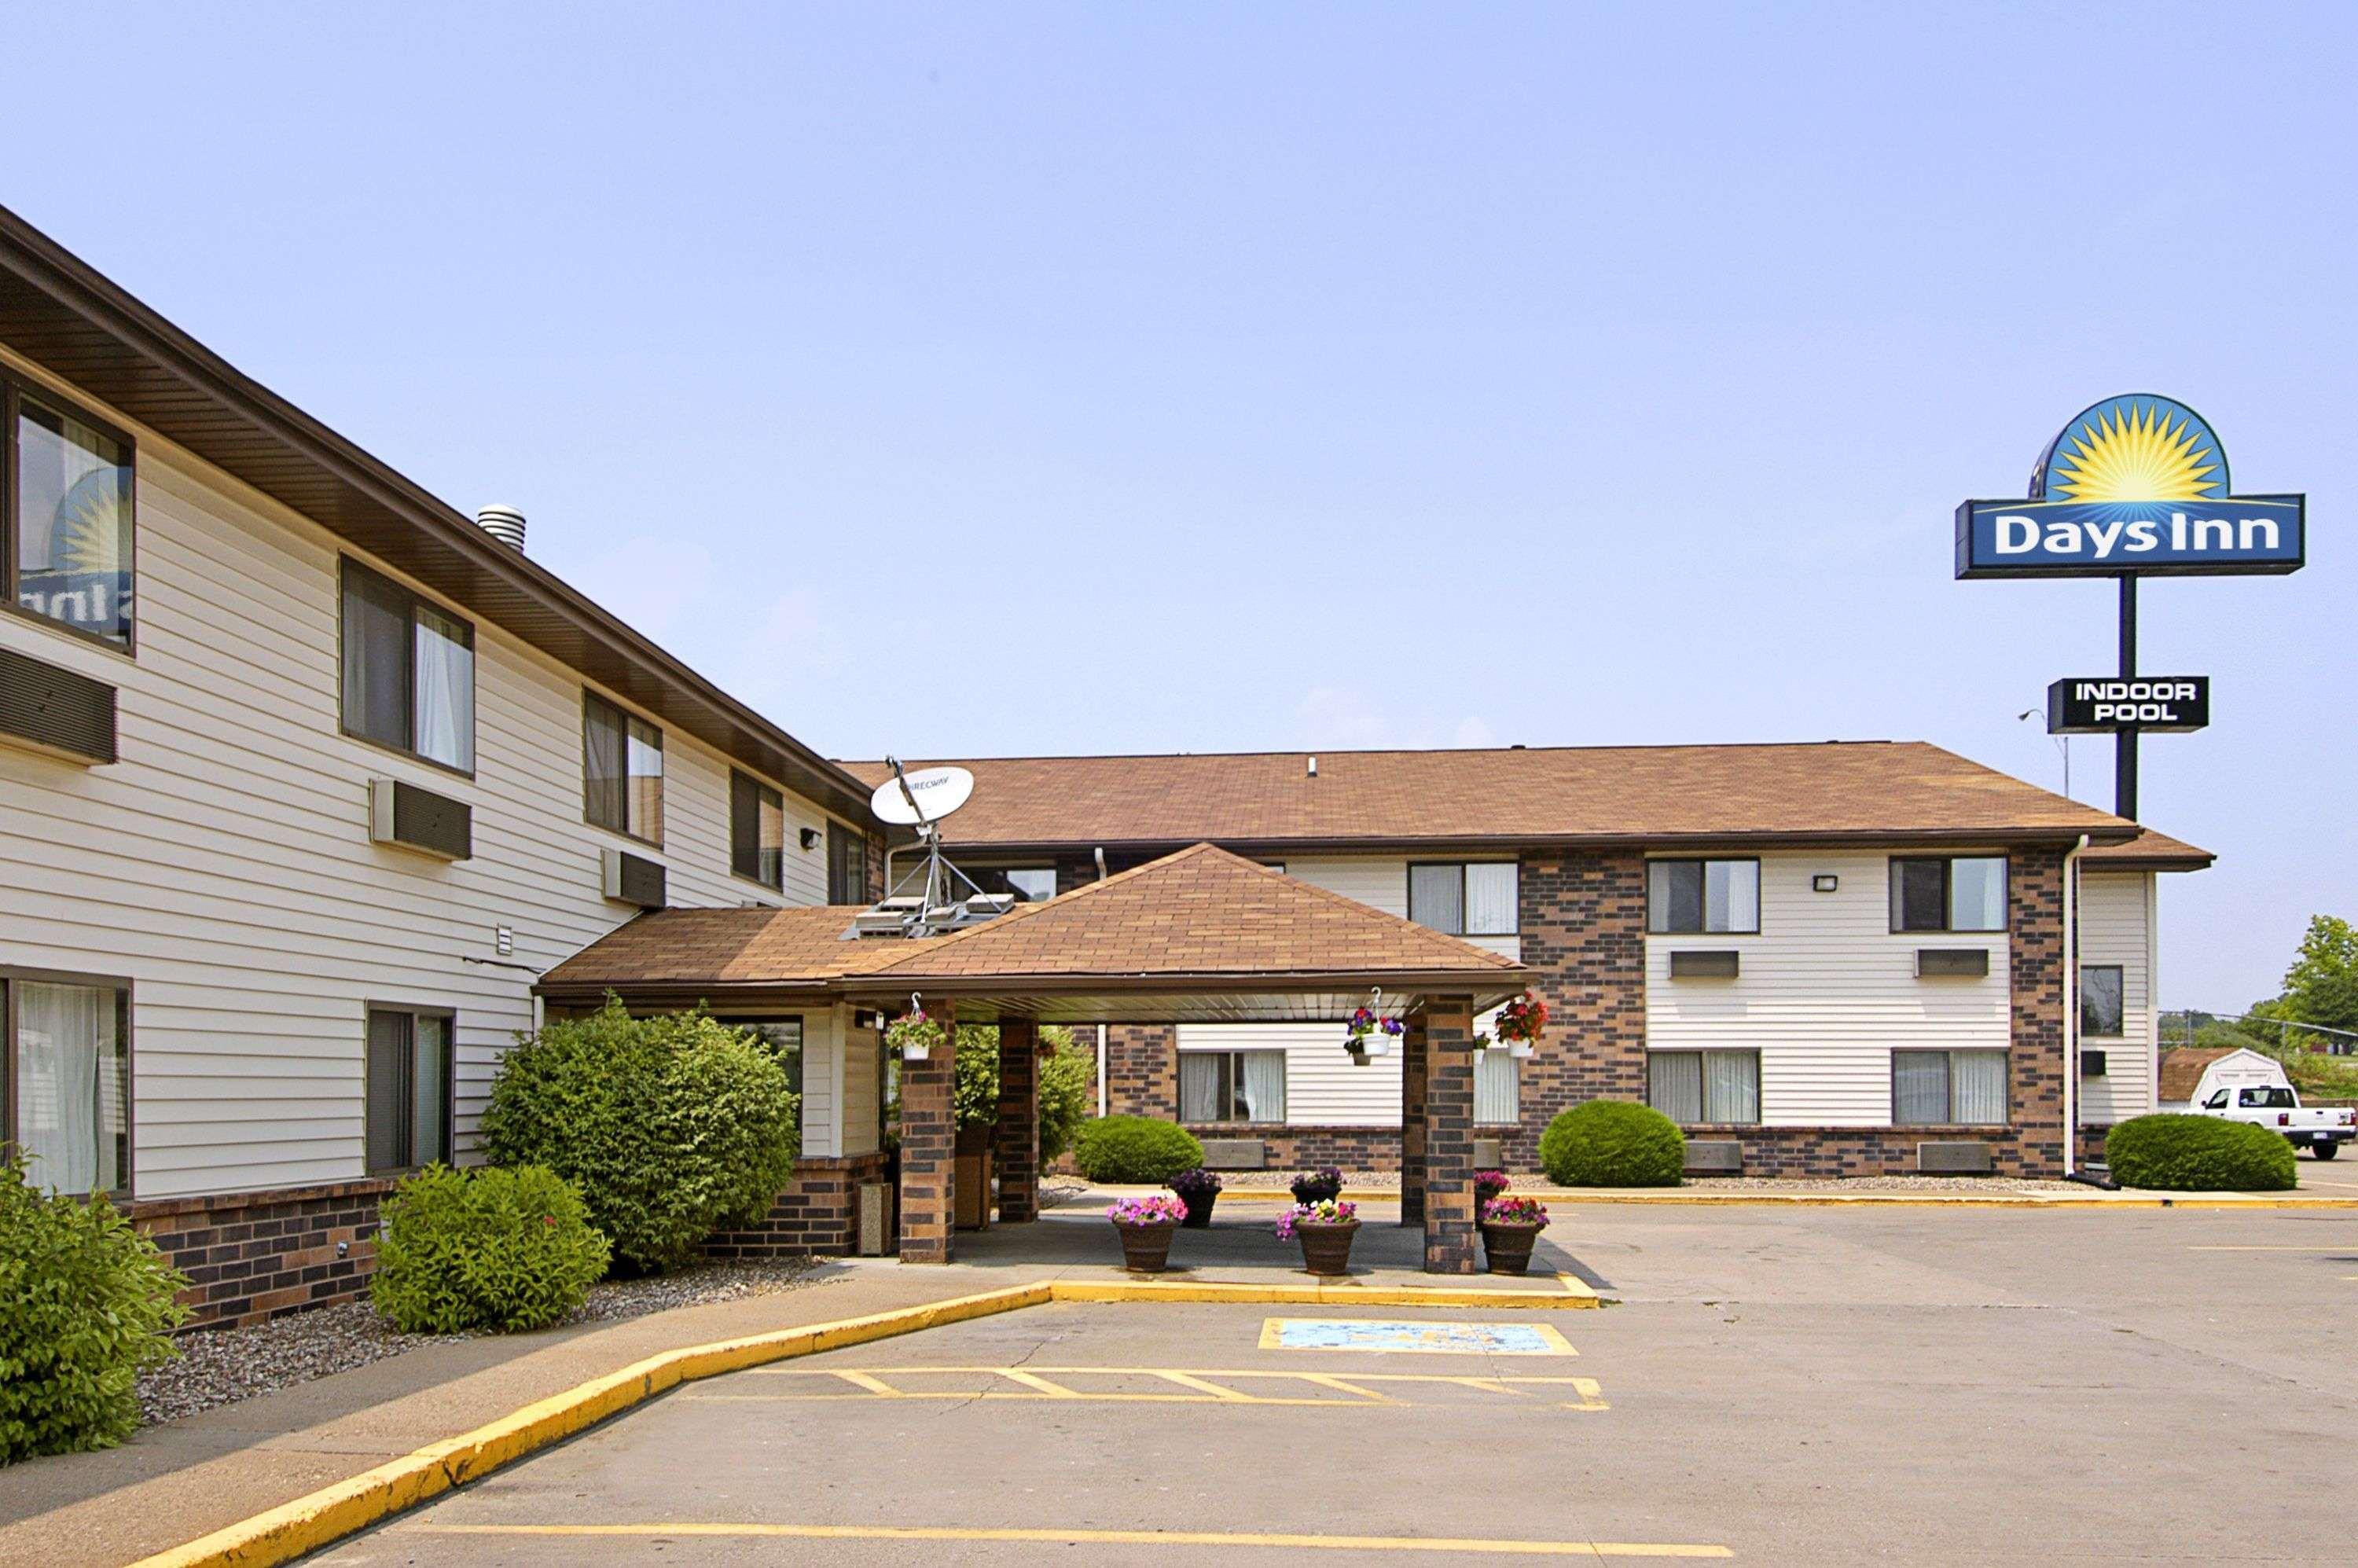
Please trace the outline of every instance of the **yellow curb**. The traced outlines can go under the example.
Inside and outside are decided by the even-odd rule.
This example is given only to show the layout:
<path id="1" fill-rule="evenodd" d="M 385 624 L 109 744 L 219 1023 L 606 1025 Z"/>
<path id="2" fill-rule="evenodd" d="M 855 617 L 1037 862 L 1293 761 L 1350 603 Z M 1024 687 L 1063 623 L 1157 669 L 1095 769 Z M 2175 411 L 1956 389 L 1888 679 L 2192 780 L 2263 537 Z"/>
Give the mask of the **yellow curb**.
<path id="1" fill-rule="evenodd" d="M 1056 1281 L 1050 1287 L 1056 1301 L 1091 1303 L 1142 1302 L 1327 1305 L 1517 1308 L 1556 1310 L 1595 1308 L 1605 1300 L 1574 1277 L 1560 1275 L 1558 1290 L 1515 1288 L 1496 1289 L 1367 1285 L 1346 1281 L 1259 1283 L 1158 1280 Z"/>
<path id="2" fill-rule="evenodd" d="M 171 1550 L 143 1559 L 132 1568 L 254 1568 L 286 1563 L 506 1465 L 686 1381 L 1040 1304 L 1053 1300 L 1050 1286 L 1033 1283 L 914 1307 L 665 1352 L 555 1395 L 452 1439 L 438 1443 Z"/>
<path id="3" fill-rule="evenodd" d="M 2148 1194 L 2119 1197 L 2038 1193 L 1948 1195 L 1894 1192 L 1784 1194 L 1749 1191 L 1689 1192 L 1659 1189 L 1624 1192 L 1526 1189 L 1516 1195 L 1547 1203 L 1617 1205 L 1763 1206 L 1825 1206 L 1875 1205 L 1897 1206 L 2098 1208 L 2219 1207 L 2223 1208 L 2358 1208 L 2358 1198 L 2316 1197 L 2165 1196 Z M 1292 1201 L 1288 1192 L 1238 1189 L 1223 1191 L 1219 1197 L 1229 1202 Z M 1345 1190 L 1341 1198 L 1356 1203 L 1398 1202 L 1398 1189 Z"/>

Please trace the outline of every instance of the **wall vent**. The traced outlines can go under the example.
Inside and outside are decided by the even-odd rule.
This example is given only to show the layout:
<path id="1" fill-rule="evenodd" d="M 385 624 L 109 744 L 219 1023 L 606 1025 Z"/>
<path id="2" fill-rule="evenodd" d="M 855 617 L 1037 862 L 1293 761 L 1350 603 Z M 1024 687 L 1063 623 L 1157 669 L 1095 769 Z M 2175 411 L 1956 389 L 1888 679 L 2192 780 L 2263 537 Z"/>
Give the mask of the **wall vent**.
<path id="1" fill-rule="evenodd" d="M 1739 1140 L 1702 1140 L 1689 1139 L 1684 1145 L 1684 1172 L 1695 1173 L 1737 1174 L 1741 1173 L 1743 1148 Z"/>
<path id="2" fill-rule="evenodd" d="M 520 554 L 525 552 L 526 534 L 526 520 L 523 513 L 516 508 L 502 505 L 482 507 L 477 514 L 477 523 L 487 534 Z"/>
<path id="3" fill-rule="evenodd" d="M 633 904 L 645 909 L 661 909 L 666 904 L 666 872 L 664 864 L 623 850 L 610 849 L 601 849 L 602 891 L 606 899 Z"/>
<path id="4" fill-rule="evenodd" d="M 0 648 L 0 734 L 43 751 L 80 762 L 112 763 L 117 761 L 115 687 L 22 654 Z"/>
<path id="5" fill-rule="evenodd" d="M 1916 956 L 1916 972 L 1919 978 L 1982 978 L 1989 973 L 1990 954 L 1985 947 L 1966 948 L 1920 948 Z"/>
<path id="6" fill-rule="evenodd" d="M 1990 1174 L 1994 1168 L 1992 1148 L 1988 1143 L 1976 1141 L 1938 1142 L 1927 1141 L 1919 1143 L 1918 1167 L 1920 1174 Z"/>
<path id="7" fill-rule="evenodd" d="M 451 860 L 468 860 L 471 854 L 471 808 L 467 804 L 398 779 L 380 777 L 370 780 L 371 835 L 373 841 Z"/>
<path id="8" fill-rule="evenodd" d="M 1739 973 L 1739 953 L 1735 950 L 1673 950 L 1670 957 L 1670 974 L 1672 979 L 1736 979 Z"/>

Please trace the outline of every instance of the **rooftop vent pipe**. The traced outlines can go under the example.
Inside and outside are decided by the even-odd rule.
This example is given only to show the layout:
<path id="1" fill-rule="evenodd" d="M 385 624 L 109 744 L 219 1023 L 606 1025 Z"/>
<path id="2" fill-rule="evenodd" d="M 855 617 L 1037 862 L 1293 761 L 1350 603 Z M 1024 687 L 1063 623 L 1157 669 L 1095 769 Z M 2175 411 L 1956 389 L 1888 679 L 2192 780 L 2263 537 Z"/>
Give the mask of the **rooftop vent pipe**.
<path id="1" fill-rule="evenodd" d="M 484 507 L 478 512 L 476 520 L 481 527 L 497 540 L 521 554 L 525 551 L 526 522 L 521 511 L 510 506 L 494 505 Z"/>

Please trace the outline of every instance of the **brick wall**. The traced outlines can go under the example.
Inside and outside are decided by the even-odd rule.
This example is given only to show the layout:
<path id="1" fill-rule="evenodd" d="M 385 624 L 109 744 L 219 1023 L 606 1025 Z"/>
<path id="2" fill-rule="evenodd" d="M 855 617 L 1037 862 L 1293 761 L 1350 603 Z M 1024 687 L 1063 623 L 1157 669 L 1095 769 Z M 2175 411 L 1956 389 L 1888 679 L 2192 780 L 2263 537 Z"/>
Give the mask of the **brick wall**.
<path id="1" fill-rule="evenodd" d="M 703 1243 L 703 1253 L 715 1258 L 771 1258 L 789 1256 L 846 1256 L 857 1250 L 857 1189 L 861 1184 L 886 1180 L 891 1156 L 881 1152 L 855 1156 L 798 1159 L 793 1185 L 780 1195 L 763 1219 L 743 1229 L 715 1233 Z"/>
<path id="2" fill-rule="evenodd" d="M 2065 1044 L 2062 1016 L 2065 990 L 2063 851 L 2057 849 L 2031 849 L 2014 852 L 2008 870 L 2011 1000 L 2011 1115 L 2015 1162 L 2020 1174 L 2061 1175 L 2063 1157 Z"/>
<path id="3" fill-rule="evenodd" d="M 178 1299 L 193 1312 L 190 1327 L 225 1326 L 261 1321 L 312 1306 L 352 1299 L 363 1288 L 375 1259 L 379 1201 L 392 1183 L 371 1180 L 254 1194 L 134 1202 L 122 1206 L 126 1215 L 192 1282 Z"/>
<path id="4" fill-rule="evenodd" d="M 956 1133 L 953 1097 L 957 1033 L 952 1019 L 946 1044 L 934 1048 L 925 1061 L 903 1060 L 901 1072 L 900 1255 L 904 1263 L 946 1263 L 952 1259 L 953 1189 Z"/>
<path id="5" fill-rule="evenodd" d="M 1743 1127 L 1689 1127 L 1682 1130 L 1691 1141 L 1737 1141 L 1743 1147 L 1743 1175 L 1818 1179 L 1918 1174 L 1918 1145 L 1922 1142 L 1982 1142 L 1991 1145 L 1996 1175 L 2060 1177 L 2060 1157 L 2049 1161 L 2041 1151 L 2050 1146 L 2043 1138 L 2030 1141 L 2029 1154 L 2017 1130 L 1983 1126 L 1884 1128 Z M 2093 1144 L 2101 1148 L 2100 1129 Z"/>
<path id="6" fill-rule="evenodd" d="M 1250 1139 L 1266 1145 L 1266 1171 L 1288 1176 L 1302 1170 L 1331 1165 L 1350 1172 L 1399 1170 L 1401 1163 L 1402 1130 L 1399 1126 L 1271 1127 L 1260 1124 L 1187 1124 L 1187 1130 L 1200 1139 Z"/>
<path id="7" fill-rule="evenodd" d="M 1110 1114 L 1148 1116 L 1169 1119 L 1178 1117 L 1177 1034 L 1175 1026 L 1165 1024 L 1112 1024 L 1108 1027 L 1107 1065 L 1108 1107 Z"/>
<path id="8" fill-rule="evenodd" d="M 1524 856 L 1519 871 L 1521 960 L 1536 974 L 1532 988 L 1550 1009 L 1546 1035 L 1520 1070 L 1521 1126 L 1504 1136 L 1504 1157 L 1510 1170 L 1536 1169 L 1538 1137 L 1554 1115 L 1594 1098 L 1645 1098 L 1645 875 L 1643 855 L 1634 852 L 1535 854 Z"/>

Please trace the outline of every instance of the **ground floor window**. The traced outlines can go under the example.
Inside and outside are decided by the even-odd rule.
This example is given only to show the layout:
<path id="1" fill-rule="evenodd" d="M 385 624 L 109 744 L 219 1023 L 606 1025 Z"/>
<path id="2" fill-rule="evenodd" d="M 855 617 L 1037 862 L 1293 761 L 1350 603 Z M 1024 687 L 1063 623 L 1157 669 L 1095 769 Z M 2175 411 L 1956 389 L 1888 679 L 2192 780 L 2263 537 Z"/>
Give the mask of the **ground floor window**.
<path id="1" fill-rule="evenodd" d="M 1756 1050 L 1653 1051 L 1648 1057 L 1649 1104 L 1681 1125 L 1757 1124 L 1759 1120 L 1760 1062 Z"/>
<path id="2" fill-rule="evenodd" d="M 1492 1048 L 1476 1054 L 1475 1091 L 1475 1122 L 1485 1125 L 1514 1124 L 1520 1122 L 1520 1063 L 1504 1048 Z"/>
<path id="3" fill-rule="evenodd" d="M 450 1161 L 455 1076 L 453 1017 L 447 1012 L 373 1007 L 367 1013 L 365 1136 L 367 1170 L 371 1174 L 390 1173 Z"/>
<path id="4" fill-rule="evenodd" d="M 2001 1050 L 1900 1050 L 1892 1052 L 1892 1120 L 1898 1125 L 2005 1125 L 2007 1119 L 2006 1053 Z"/>
<path id="5" fill-rule="evenodd" d="M 1282 1122 L 1285 1120 L 1285 1052 L 1274 1050 L 1185 1052 L 1179 1054 L 1181 1120 L 1195 1123 L 1250 1122 Z"/>
<path id="6" fill-rule="evenodd" d="M 803 1088 L 804 1065 L 804 1023 L 800 1016 L 773 1019 L 728 1019 L 724 1021 L 733 1026 L 748 1030 L 763 1042 L 785 1069 L 790 1091 L 799 1096 Z"/>
<path id="7" fill-rule="evenodd" d="M 0 1107 L 33 1186 L 77 1195 L 124 1192 L 130 1184 L 129 1088 L 129 990 L 121 983 L 0 976 L 0 1018 L 6 1046 L 5 1071 L 0 1071 Z"/>

